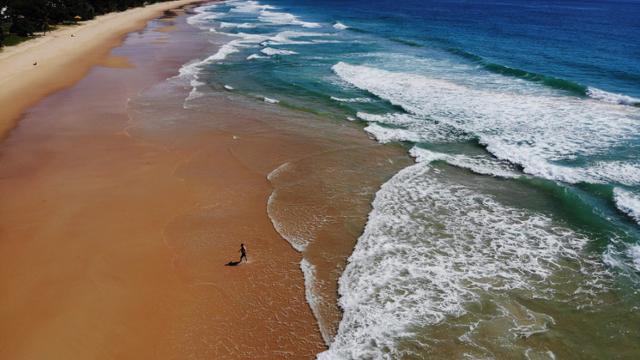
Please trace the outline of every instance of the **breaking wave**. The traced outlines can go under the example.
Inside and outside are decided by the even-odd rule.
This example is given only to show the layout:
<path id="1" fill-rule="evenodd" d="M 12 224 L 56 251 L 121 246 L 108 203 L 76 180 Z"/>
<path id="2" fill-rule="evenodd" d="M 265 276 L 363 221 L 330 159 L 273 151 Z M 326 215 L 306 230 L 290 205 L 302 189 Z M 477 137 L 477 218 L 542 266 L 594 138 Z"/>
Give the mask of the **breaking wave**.
<path id="1" fill-rule="evenodd" d="M 614 188 L 614 200 L 618 209 L 627 215 L 639 224 L 640 224 L 640 195 L 634 193 L 630 191 L 619 188 Z"/>
<path id="2" fill-rule="evenodd" d="M 333 66 L 334 72 L 349 83 L 403 108 L 408 113 L 401 115 L 365 116 L 364 120 L 383 121 L 391 119 L 407 130 L 408 142 L 420 138 L 430 141 L 441 130 L 448 134 L 452 128 L 459 133 L 473 136 L 498 158 L 521 166 L 526 173 L 546 178 L 574 183 L 581 182 L 614 182 L 630 185 L 640 184 L 640 164 L 636 161 L 615 161 L 594 160 L 597 156 L 605 153 L 610 149 L 640 139 L 640 110 L 633 107 L 618 106 L 597 101 L 564 96 L 533 94 L 520 94 L 471 88 L 450 82 L 413 74 L 388 71 L 366 66 L 350 65 L 342 62 Z"/>
<path id="3" fill-rule="evenodd" d="M 570 230 L 556 225 L 546 216 L 505 206 L 490 197 L 463 186 L 451 183 L 425 161 L 402 170 L 383 186 L 377 194 L 365 229 L 340 280 L 340 305 L 344 312 L 337 336 L 327 352 L 320 354 L 319 359 L 395 359 L 410 355 L 410 350 L 399 347 L 403 339 L 414 338 L 419 329 L 441 323 L 449 319 L 467 316 L 465 323 L 491 321 L 474 318 L 469 305 L 481 299 L 501 308 L 502 314 L 512 325 L 497 331 L 516 332 L 526 328 L 530 331 L 546 331 L 544 324 L 553 321 L 547 315 L 530 313 L 543 324 L 535 327 L 519 326 L 516 312 L 500 302 L 505 292 L 517 290 L 526 297 L 545 297 L 554 292 L 550 278 L 554 272 L 563 270 L 563 262 L 579 258 L 586 239 Z M 415 153 L 421 161 L 434 156 L 420 151 Z M 461 341 L 474 348 L 472 334 Z"/>

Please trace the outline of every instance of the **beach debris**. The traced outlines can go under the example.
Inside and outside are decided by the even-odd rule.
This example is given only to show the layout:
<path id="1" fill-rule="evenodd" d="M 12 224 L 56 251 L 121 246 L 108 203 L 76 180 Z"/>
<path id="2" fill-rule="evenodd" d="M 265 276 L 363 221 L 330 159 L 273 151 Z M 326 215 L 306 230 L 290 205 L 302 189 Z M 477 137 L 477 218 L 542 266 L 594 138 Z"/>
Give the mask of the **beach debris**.
<path id="1" fill-rule="evenodd" d="M 38 62 L 37 64 L 37 61 L 33 63 L 33 66 L 37 66 Z"/>
<path id="2" fill-rule="evenodd" d="M 232 86 L 228 85 L 225 84 L 224 86 L 224 90 L 225 89 L 229 91 L 233 91 L 234 89 Z"/>

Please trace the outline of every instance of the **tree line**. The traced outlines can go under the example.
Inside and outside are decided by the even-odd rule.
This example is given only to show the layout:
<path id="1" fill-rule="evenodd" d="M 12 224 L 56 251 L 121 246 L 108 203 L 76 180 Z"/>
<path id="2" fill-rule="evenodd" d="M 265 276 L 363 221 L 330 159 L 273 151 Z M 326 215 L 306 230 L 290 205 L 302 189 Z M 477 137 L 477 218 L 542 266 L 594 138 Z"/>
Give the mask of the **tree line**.
<path id="1" fill-rule="evenodd" d="M 116 11 L 123 11 L 130 8 L 168 0 L 0 0 L 0 47 L 9 36 L 30 37 L 37 33 L 46 33 L 53 25 L 74 23 L 80 20 L 89 20 L 98 15 Z"/>

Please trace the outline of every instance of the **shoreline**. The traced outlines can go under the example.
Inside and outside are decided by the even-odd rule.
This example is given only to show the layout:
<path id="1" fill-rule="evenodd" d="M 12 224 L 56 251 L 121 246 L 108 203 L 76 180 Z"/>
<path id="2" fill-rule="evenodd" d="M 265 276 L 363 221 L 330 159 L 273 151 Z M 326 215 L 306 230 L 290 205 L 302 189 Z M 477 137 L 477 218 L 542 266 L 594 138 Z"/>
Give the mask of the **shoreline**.
<path id="1" fill-rule="evenodd" d="M 357 3 L 351 25 L 370 23 L 372 32 L 340 32 L 349 28 L 321 4 L 308 4 L 313 11 L 248 2 L 195 2 L 147 22 L 142 28 L 101 45 L 114 47 L 91 53 L 92 64 L 74 83 L 41 96 L 12 93 L 8 99 L 36 99 L 0 139 L 0 319 L 0 358 L 177 359 L 287 359 L 440 357 L 555 358 L 577 353 L 596 356 L 635 353 L 637 293 L 640 248 L 631 207 L 639 189 L 615 181 L 574 183 L 532 174 L 519 154 L 566 155 L 566 151 L 591 140 L 585 130 L 609 140 L 638 116 L 627 107 L 554 94 L 491 77 L 482 69 L 458 68 L 457 54 L 433 57 L 432 48 L 404 48 L 386 34 L 413 34 L 389 29 L 386 15 L 395 14 L 395 8 L 370 9 Z M 550 169 L 589 173 L 596 167 L 626 170 L 627 150 L 621 153 L 608 142 L 602 146 L 612 158 L 585 156 L 585 163 L 560 161 Z M 516 128 L 529 117 L 541 120 L 542 127 Z M 248 246 L 248 261 L 238 265 L 240 242 Z M 71 78 L 61 72 L 48 79 L 58 85 Z M 599 118 L 611 121 L 611 130 L 597 125 Z M 580 135 L 565 124 L 574 120 Z M 385 21 L 367 22 L 377 13 Z"/>
<path id="2" fill-rule="evenodd" d="M 102 344 L 110 344 L 116 353 L 170 359 L 192 356 L 234 358 L 313 358 L 328 347 L 342 316 L 337 304 L 338 278 L 366 221 L 375 189 L 409 160 L 404 149 L 377 144 L 355 125 L 336 123 L 217 91 L 196 99 L 194 108 L 184 106 L 192 84 L 180 85 L 176 75 L 189 61 L 210 55 L 212 44 L 200 37 L 201 30 L 187 24 L 185 10 L 173 19 L 156 18 L 164 8 L 155 10 L 156 19 L 136 26 L 142 30 L 105 38 L 102 49 L 83 59 L 78 49 L 78 64 L 70 74 L 37 73 L 54 90 L 38 92 L 21 103 L 14 94 L 0 93 L 0 103 L 14 99 L 13 111 L 20 113 L 0 138 L 0 188 L 3 237 L 0 279 L 12 295 L 0 300 L 0 318 L 7 319 L 0 333 L 13 344 L 0 347 L 0 355 L 18 359 L 35 357 L 40 351 L 72 357 L 98 358 L 109 357 Z M 302 253 L 293 248 L 287 228 L 300 226 L 311 229 L 315 240 Z M 251 262 L 246 266 L 217 268 L 234 257 L 235 247 L 247 240 Z M 178 1 L 173 8 L 203 1 Z M 71 42 L 68 38 L 53 37 L 51 41 Z M 332 181 L 334 175 L 343 174 L 344 181 Z M 24 87 L 34 87 L 34 82 L 25 81 Z M 286 171 L 275 170 L 288 163 Z M 9 120 L 7 111 L 0 120 Z"/>
<path id="3" fill-rule="evenodd" d="M 0 119 L 0 140 L 17 124 L 20 117 L 29 107 L 33 106 L 48 95 L 73 85 L 85 76 L 92 67 L 106 60 L 110 51 L 121 43 L 125 35 L 145 27 L 148 21 L 157 17 L 165 11 L 188 5 L 206 2 L 202 0 L 178 0 L 154 4 L 99 16 L 76 26 L 67 26 L 57 29 L 42 37 L 30 40 L 0 51 L 0 106 L 3 110 Z"/>
<path id="4" fill-rule="evenodd" d="M 0 210 L 3 235 L 0 244 L 0 282 L 7 291 L 0 301 L 0 357 L 18 359 L 49 357 L 74 358 L 160 358 L 164 359 L 203 358 L 312 358 L 325 347 L 304 296 L 303 278 L 296 264 L 301 258 L 277 234 L 263 209 L 271 189 L 261 167 L 270 166 L 281 154 L 255 151 L 262 140 L 238 139 L 197 113 L 190 113 L 181 106 L 189 90 L 174 79 L 181 65 L 211 50 L 211 44 L 202 41 L 198 30 L 187 24 L 182 10 L 171 31 L 155 31 L 167 25 L 167 21 L 152 21 L 143 31 L 131 34 L 111 54 L 129 66 L 96 66 L 75 85 L 55 93 L 28 110 L 18 126 L 0 144 Z M 245 123 L 242 128 L 264 128 L 265 116 L 247 108 L 222 112 L 219 124 Z M 249 243 L 249 263 L 234 268 L 223 265 L 235 258 L 240 241 Z M 254 154 L 259 155 L 259 170 L 246 168 Z M 178 126 L 163 123 L 174 115 L 184 118 Z M 292 146 L 287 134 L 271 133 Z"/>
<path id="5" fill-rule="evenodd" d="M 213 45 L 201 38 L 200 30 L 187 24 L 182 10 L 172 21 L 150 21 L 144 30 L 128 35 L 120 45 L 104 55 L 108 61 L 94 66 L 75 84 L 52 94 L 32 106 L 0 144 L 0 227 L 4 230 L 0 246 L 0 280 L 9 295 L 0 299 L 1 336 L 0 357 L 20 359 L 57 355 L 68 358 L 238 358 L 312 358 L 327 348 L 306 297 L 305 278 L 300 265 L 307 256 L 316 268 L 318 284 L 322 284 L 323 305 L 335 310 L 335 288 L 335 263 L 343 264 L 357 238 L 342 228 L 357 217 L 350 206 L 331 204 L 326 172 L 349 172 L 353 164 L 341 162 L 349 153 L 364 171 L 405 153 L 376 144 L 352 124 L 341 127 L 269 104 L 228 98 L 226 92 L 205 95 L 196 106 L 183 107 L 191 86 L 176 77 L 181 66 L 210 52 Z M 303 254 L 296 252 L 274 227 L 266 208 L 271 196 L 277 192 L 279 199 L 297 204 L 315 201 L 337 217 L 320 237 L 336 241 L 316 244 Z M 250 264 L 225 268 L 224 264 L 235 257 L 240 242 L 248 243 Z M 282 178 L 268 179 L 268 175 L 284 162 L 292 165 Z M 360 203 L 359 222 L 365 222 L 369 204 Z M 320 197 L 308 198 L 318 184 L 325 188 Z M 298 220 L 298 214 L 278 221 Z M 342 220 L 339 207 L 350 215 Z M 350 187 L 360 192 L 361 181 Z M 378 156 L 370 153 L 371 146 L 379 150 Z M 335 311 L 329 321 L 337 326 Z"/>

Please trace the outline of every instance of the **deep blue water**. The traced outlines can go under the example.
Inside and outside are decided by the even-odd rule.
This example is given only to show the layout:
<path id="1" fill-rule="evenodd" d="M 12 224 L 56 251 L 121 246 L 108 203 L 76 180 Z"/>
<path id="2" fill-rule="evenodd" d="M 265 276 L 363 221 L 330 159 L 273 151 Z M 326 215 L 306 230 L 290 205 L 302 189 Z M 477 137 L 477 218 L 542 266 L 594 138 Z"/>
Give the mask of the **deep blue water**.
<path id="1" fill-rule="evenodd" d="M 194 90 L 186 102 L 206 101 L 207 91 L 226 91 L 337 121 L 352 121 L 381 143 L 402 143 L 418 162 L 390 179 L 377 194 L 369 220 L 339 284 L 344 321 L 324 358 L 401 358 L 405 357 L 548 358 L 582 352 L 585 358 L 638 354 L 640 290 L 640 2 L 608 1 L 434 1 L 274 0 L 254 1 L 234 0 L 200 8 L 190 22 L 206 31 L 221 49 L 185 67 L 183 73 L 193 75 Z M 615 341 L 606 340 L 618 333 L 626 334 Z M 616 318 L 615 326 L 600 325 Z"/>
<path id="2" fill-rule="evenodd" d="M 571 81 L 584 86 L 591 86 L 636 97 L 640 96 L 640 2 L 634 1 L 426 1 L 417 0 L 385 1 L 330 0 L 324 1 L 305 0 L 297 1 L 275 0 L 270 2 L 315 21 L 330 22 L 340 19 L 354 29 L 364 30 L 389 39 L 407 40 L 417 45 L 431 48 L 460 50 L 481 57 L 485 63 L 497 64 L 524 71 Z"/>

